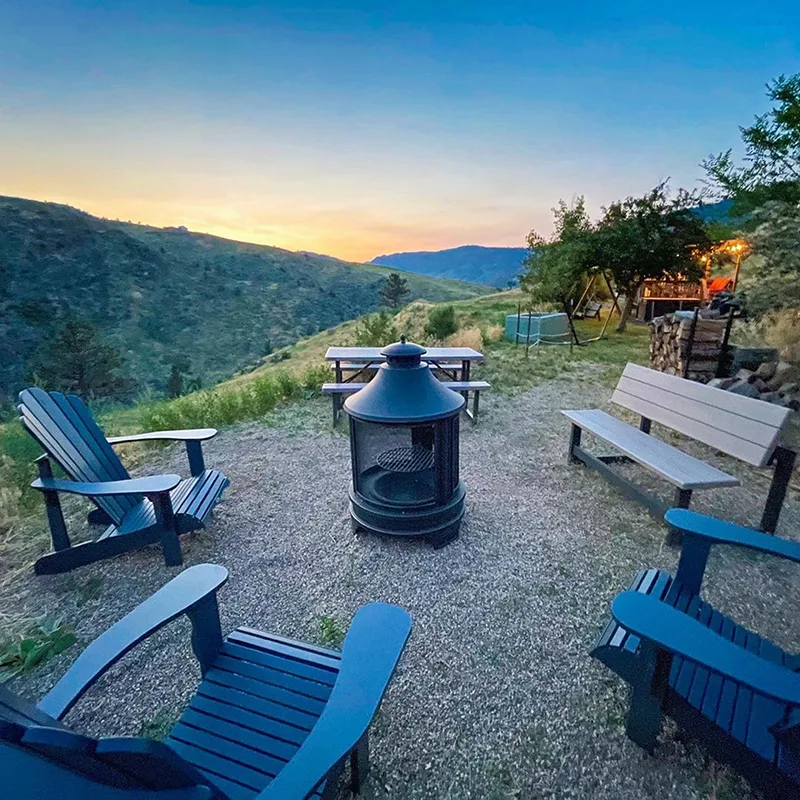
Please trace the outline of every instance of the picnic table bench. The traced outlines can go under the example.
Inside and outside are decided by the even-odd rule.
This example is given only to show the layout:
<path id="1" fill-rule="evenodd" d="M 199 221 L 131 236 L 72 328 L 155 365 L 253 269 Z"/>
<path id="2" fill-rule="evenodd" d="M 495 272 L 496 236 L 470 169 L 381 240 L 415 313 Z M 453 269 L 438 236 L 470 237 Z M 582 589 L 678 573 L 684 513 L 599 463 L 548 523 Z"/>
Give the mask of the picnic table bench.
<path id="1" fill-rule="evenodd" d="M 332 364 L 336 381 L 323 384 L 321 392 L 332 397 L 333 425 L 335 427 L 340 417 L 343 404 L 343 397 L 362 389 L 366 384 L 361 378 L 376 371 L 387 360 L 378 347 L 329 347 L 324 358 Z M 467 400 L 464 412 L 473 423 L 477 423 L 480 392 L 492 388 L 488 382 L 470 380 L 471 364 L 484 361 L 483 354 L 471 348 L 463 347 L 429 347 L 422 359 L 427 365 L 445 379 L 448 387 L 461 393 Z M 473 397 L 472 409 L 468 406 L 470 393 Z"/>
<path id="2" fill-rule="evenodd" d="M 639 415 L 642 419 L 638 429 L 599 409 L 561 411 L 572 423 L 568 460 L 583 464 L 598 471 L 625 494 L 644 505 L 653 516 L 661 519 L 669 506 L 611 468 L 612 463 L 633 461 L 655 473 L 675 487 L 674 506 L 688 509 L 693 490 L 738 486 L 738 479 L 650 435 L 651 423 L 655 422 L 753 466 L 764 467 L 774 463 L 775 467 L 760 526 L 763 530 L 774 534 L 796 456 L 794 452 L 779 445 L 780 435 L 790 413 L 789 409 L 735 394 L 629 363 L 626 367 L 612 397 L 612 402 Z M 599 455 L 588 452 L 580 445 L 583 430 L 613 446 L 619 454 Z"/>

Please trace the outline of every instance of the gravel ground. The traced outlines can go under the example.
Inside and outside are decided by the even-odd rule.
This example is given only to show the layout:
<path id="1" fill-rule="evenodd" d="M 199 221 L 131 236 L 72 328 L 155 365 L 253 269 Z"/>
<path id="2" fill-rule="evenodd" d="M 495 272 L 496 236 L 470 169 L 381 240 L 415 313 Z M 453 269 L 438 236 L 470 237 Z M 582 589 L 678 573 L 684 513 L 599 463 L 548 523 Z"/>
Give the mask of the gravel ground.
<path id="1" fill-rule="evenodd" d="M 226 565 L 231 577 L 220 598 L 224 630 L 245 624 L 297 637 L 317 639 L 324 615 L 346 623 L 360 605 L 375 599 L 400 604 L 414 615 L 413 635 L 374 728 L 372 777 L 366 795 L 371 798 L 585 798 L 606 799 L 747 797 L 747 790 L 737 779 L 718 770 L 668 727 L 655 757 L 647 756 L 624 736 L 625 686 L 587 654 L 614 598 L 641 566 L 676 567 L 677 552 L 663 545 L 665 530 L 591 471 L 565 462 L 568 426 L 558 409 L 606 406 L 611 390 L 594 384 L 590 366 L 580 382 L 551 382 L 512 399 L 487 395 L 480 426 L 462 431 L 462 476 L 468 486 L 468 509 L 459 540 L 438 552 L 419 542 L 402 542 L 351 534 L 346 503 L 349 468 L 348 439 L 325 428 L 329 407 L 320 400 L 282 414 L 273 427 L 250 425 L 224 431 L 206 447 L 207 463 L 224 471 L 232 482 L 208 530 L 182 538 L 186 565 L 210 561 Z M 98 734 L 137 733 L 144 722 L 177 713 L 198 681 L 184 622 L 177 622 L 137 649 L 100 681 L 67 719 L 77 730 Z M 91 639 L 179 571 L 165 568 L 158 549 L 152 548 L 59 576 L 31 579 L 24 601 L 30 614 L 61 612 L 75 623 L 82 642 Z M 722 609 L 790 649 L 800 650 L 796 584 L 788 565 L 738 552 L 713 553 L 704 592 Z M 745 488 L 697 493 L 696 508 L 744 523 L 756 523 L 766 490 L 765 477 L 730 459 L 697 449 L 704 458 L 743 478 Z M 32 699 L 42 695 L 78 652 L 74 647 L 14 686 Z M 147 470 L 187 471 L 181 449 L 160 450 Z M 800 504 L 792 493 L 782 515 L 782 535 L 798 535 Z M 667 495 L 669 486 L 652 484 Z"/>

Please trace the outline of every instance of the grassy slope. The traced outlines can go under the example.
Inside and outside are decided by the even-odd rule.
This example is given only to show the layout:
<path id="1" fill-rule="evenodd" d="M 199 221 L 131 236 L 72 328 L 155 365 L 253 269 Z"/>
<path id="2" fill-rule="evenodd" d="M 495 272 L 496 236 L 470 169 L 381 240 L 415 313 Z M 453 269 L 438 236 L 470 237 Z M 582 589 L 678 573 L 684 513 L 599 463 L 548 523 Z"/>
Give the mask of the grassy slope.
<path id="1" fill-rule="evenodd" d="M 104 220 L 65 206 L 0 196 L 0 394 L 14 395 L 25 383 L 35 349 L 59 328 L 68 312 L 89 318 L 124 356 L 127 370 L 139 385 L 163 389 L 172 359 L 187 355 L 191 362 L 187 374 L 200 377 L 204 385 L 213 385 L 239 370 L 257 366 L 264 354 L 378 307 L 380 288 L 390 269 L 227 240 L 177 229 L 162 229 Z M 410 296 L 440 302 L 488 293 L 490 288 L 407 273 Z"/>

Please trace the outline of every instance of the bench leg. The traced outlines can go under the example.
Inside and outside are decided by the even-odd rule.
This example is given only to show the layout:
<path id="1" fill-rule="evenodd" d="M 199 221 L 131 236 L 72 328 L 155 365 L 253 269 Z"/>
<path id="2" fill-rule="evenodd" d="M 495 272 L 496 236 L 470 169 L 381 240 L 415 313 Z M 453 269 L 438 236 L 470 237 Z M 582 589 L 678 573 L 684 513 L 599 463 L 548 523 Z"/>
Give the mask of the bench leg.
<path id="1" fill-rule="evenodd" d="M 582 429 L 573 423 L 572 426 L 570 440 L 568 451 L 568 463 L 579 463 L 580 459 L 577 458 L 574 453 L 575 448 L 580 446 L 581 443 Z"/>
<path id="2" fill-rule="evenodd" d="M 792 475 L 797 454 L 795 452 L 779 446 L 775 452 L 775 468 L 760 526 L 762 531 L 774 534 L 776 530 L 779 517 L 786 494 L 789 482 Z"/>
<path id="3" fill-rule="evenodd" d="M 692 489 L 683 489 L 677 488 L 675 491 L 673 507 L 677 508 L 688 509 L 690 505 L 692 494 Z M 672 526 L 669 526 L 666 542 L 669 546 L 680 546 L 682 542 L 682 533 Z"/>
<path id="4" fill-rule="evenodd" d="M 351 753 L 350 757 L 351 775 L 351 790 L 354 795 L 358 795 L 363 787 L 368 775 L 369 769 L 369 750 L 368 733 L 365 733 Z"/>
<path id="5" fill-rule="evenodd" d="M 332 403 L 332 426 L 335 430 L 337 423 L 338 419 L 337 398 L 336 393 L 331 395 Z"/>
<path id="6" fill-rule="evenodd" d="M 473 408 L 473 423 L 477 425 L 479 410 L 479 401 L 480 393 L 479 389 L 474 391 Z"/>

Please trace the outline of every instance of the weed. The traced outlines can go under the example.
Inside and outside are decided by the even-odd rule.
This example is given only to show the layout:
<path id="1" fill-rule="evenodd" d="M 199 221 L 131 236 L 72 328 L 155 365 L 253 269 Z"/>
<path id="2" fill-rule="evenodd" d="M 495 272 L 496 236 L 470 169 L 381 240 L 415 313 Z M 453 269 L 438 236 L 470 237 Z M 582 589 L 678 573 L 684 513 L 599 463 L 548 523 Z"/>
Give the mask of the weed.
<path id="1" fill-rule="evenodd" d="M 59 620 L 53 621 L 41 617 L 27 635 L 11 638 L 0 644 L 0 684 L 20 674 L 27 673 L 50 658 L 63 652 L 76 642 L 76 636 Z"/>
<path id="2" fill-rule="evenodd" d="M 338 619 L 325 615 L 320 618 L 319 629 L 319 640 L 321 644 L 327 647 L 338 649 L 342 647 L 346 633 L 346 628 Z"/>
<path id="3" fill-rule="evenodd" d="M 140 727 L 137 735 L 140 737 L 160 741 L 164 739 L 169 734 L 176 723 L 179 716 L 174 710 L 164 708 L 159 711 L 152 720 L 148 720 L 143 722 Z"/>
<path id="4" fill-rule="evenodd" d="M 83 584 L 78 586 L 78 592 L 81 605 L 97 599 L 101 596 L 103 588 L 104 580 L 102 576 L 92 576 Z"/>

